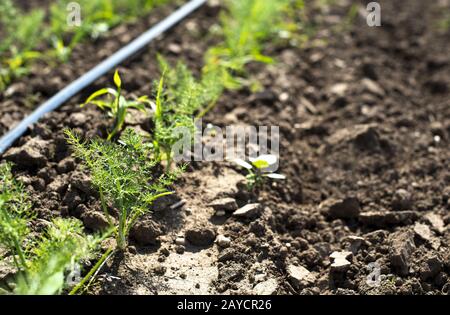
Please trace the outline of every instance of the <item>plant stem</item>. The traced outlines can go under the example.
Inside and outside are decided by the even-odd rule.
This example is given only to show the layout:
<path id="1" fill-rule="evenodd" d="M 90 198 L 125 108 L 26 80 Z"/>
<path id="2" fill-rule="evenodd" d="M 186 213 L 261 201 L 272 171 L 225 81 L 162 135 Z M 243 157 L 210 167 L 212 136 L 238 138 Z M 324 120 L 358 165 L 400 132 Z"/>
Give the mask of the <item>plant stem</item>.
<path id="1" fill-rule="evenodd" d="M 108 211 L 106 204 L 106 202 L 104 198 L 103 190 L 100 186 L 99 192 L 101 201 L 101 205 L 103 210 L 106 215 L 108 222 L 109 226 L 111 227 L 113 226 L 111 218 L 111 216 Z"/>
<path id="2" fill-rule="evenodd" d="M 124 219 L 125 215 L 122 213 L 121 217 L 120 217 L 118 233 L 117 246 L 120 248 L 118 249 L 124 250 L 126 245 L 124 244 L 126 243 L 125 238 L 125 228 Z"/>
<path id="3" fill-rule="evenodd" d="M 20 264 L 21 264 L 23 269 L 26 270 L 28 269 L 26 261 L 25 256 L 21 247 L 17 239 L 14 239 L 13 242 L 20 260 Z"/>
<path id="4" fill-rule="evenodd" d="M 119 249 L 124 250 L 126 245 L 126 233 L 125 228 L 126 230 L 127 211 L 124 206 L 123 203 L 123 199 L 121 198 L 119 202 L 119 208 L 121 212 L 119 218 L 119 224 L 118 231 L 117 244 L 119 248 Z"/>
<path id="5" fill-rule="evenodd" d="M 201 118 L 214 108 L 217 102 L 217 99 L 214 100 L 208 104 L 208 106 L 201 111 L 196 117 L 196 119 L 200 119 Z"/>
<path id="6" fill-rule="evenodd" d="M 88 273 L 69 293 L 69 295 L 75 295 L 79 290 L 87 281 L 95 273 L 102 267 L 104 262 L 114 253 L 112 248 L 109 248 L 102 256 L 100 259 L 95 265 Z"/>

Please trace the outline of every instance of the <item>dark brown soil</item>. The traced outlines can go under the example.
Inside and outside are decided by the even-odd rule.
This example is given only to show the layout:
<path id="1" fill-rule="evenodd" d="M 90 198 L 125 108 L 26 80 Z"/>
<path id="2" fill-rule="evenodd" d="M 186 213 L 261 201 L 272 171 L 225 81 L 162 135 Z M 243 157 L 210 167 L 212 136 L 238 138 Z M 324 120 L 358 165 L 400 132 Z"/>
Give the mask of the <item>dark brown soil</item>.
<path id="1" fill-rule="evenodd" d="M 281 131 L 280 172 L 288 176 L 287 182 L 269 184 L 257 194 L 247 194 L 242 188 L 243 174 L 229 163 L 192 163 L 185 177 L 176 185 L 177 195 L 157 204 L 152 215 L 145 218 L 134 231 L 131 245 L 125 254 L 110 261 L 91 290 L 94 294 L 159 294 L 182 293 L 225 294 L 246 293 L 311 294 L 448 294 L 450 287 L 449 215 L 450 201 L 449 145 L 450 129 L 450 33 L 436 29 L 436 22 L 450 6 L 446 1 L 381 1 L 383 27 L 369 28 L 361 16 L 349 30 L 332 26 L 345 19 L 348 6 L 338 6 L 321 16 L 313 16 L 320 24 L 316 39 L 302 48 L 280 43 L 268 47 L 267 54 L 276 57 L 277 63 L 269 66 L 254 64 L 249 73 L 263 85 L 263 91 L 256 93 L 244 90 L 225 93 L 214 110 L 207 115 L 206 120 L 220 126 L 232 124 L 279 125 Z M 37 124 L 2 157 L 17 163 L 16 172 L 28 186 L 34 198 L 39 220 L 61 215 L 81 218 L 89 230 L 100 228 L 105 222 L 99 211 L 98 198 L 90 185 L 89 177 L 70 156 L 62 131 L 65 127 L 75 128 L 88 137 L 101 134 L 108 122 L 101 112 L 93 108 L 80 109 L 77 105 L 88 93 L 109 82 L 106 76 L 69 103 Z M 215 39 L 204 36 L 217 20 L 218 7 L 205 7 L 149 47 L 147 51 L 120 68 L 128 92 L 138 95 L 150 93 L 152 80 L 159 78 L 154 55 L 159 52 L 173 60 L 181 58 L 196 71 L 200 69 L 204 52 Z M 80 48 L 67 66 L 38 72 L 24 81 L 16 83 L 17 92 L 1 96 L 0 122 L 5 128 L 22 117 L 25 100 L 31 95 L 40 93 L 39 100 L 47 97 L 146 28 L 152 22 L 146 21 L 136 25 L 118 28 L 114 36 Z M 217 216 L 209 203 L 223 197 L 234 198 L 240 207 L 252 202 L 260 205 L 251 217 Z M 149 131 L 148 118 L 136 116 L 135 125 Z M 381 275 L 379 283 L 372 285 L 367 279 L 378 271 Z M 181 208 L 169 207 L 181 199 L 186 202 Z M 9 113 L 13 120 L 4 122 Z"/>
<path id="2" fill-rule="evenodd" d="M 14 0 L 14 5 L 24 11 L 29 11 L 34 9 L 43 8 L 47 8 L 55 1 L 49 0 Z"/>

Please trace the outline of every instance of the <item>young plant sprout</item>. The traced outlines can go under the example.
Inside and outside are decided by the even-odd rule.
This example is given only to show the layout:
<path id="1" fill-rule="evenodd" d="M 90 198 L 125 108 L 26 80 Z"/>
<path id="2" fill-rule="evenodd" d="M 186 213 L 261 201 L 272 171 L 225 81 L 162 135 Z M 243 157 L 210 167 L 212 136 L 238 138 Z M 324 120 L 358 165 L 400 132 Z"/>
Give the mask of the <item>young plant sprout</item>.
<path id="1" fill-rule="evenodd" d="M 14 179 L 11 173 L 11 165 L 7 163 L 0 165 L 0 245 L 10 251 L 15 265 L 18 270 L 27 270 L 28 267 L 26 255 L 26 251 L 23 247 L 26 239 L 30 232 L 29 228 L 27 224 L 33 217 L 31 210 L 31 204 L 22 184 Z"/>
<path id="2" fill-rule="evenodd" d="M 245 66 L 251 62 L 257 62 L 270 63 L 274 60 L 263 54 L 263 43 L 273 35 L 278 28 L 277 25 L 281 25 L 284 10 L 289 7 L 291 0 L 248 0 L 244 1 L 240 0 L 226 0 L 224 2 L 227 8 L 227 13 L 221 16 L 221 32 L 224 39 L 223 43 L 210 49 L 207 53 L 206 60 L 205 72 L 214 71 L 222 77 L 222 81 L 225 87 L 232 89 L 240 87 L 243 82 L 242 75 L 245 75 Z"/>
<path id="3" fill-rule="evenodd" d="M 195 118 L 199 118 L 212 108 L 221 94 L 223 88 L 218 78 L 211 75 L 204 75 L 201 79 L 197 80 L 185 64 L 180 62 L 173 68 L 161 57 L 159 57 L 160 67 L 163 74 L 157 86 L 157 91 L 155 99 L 155 104 L 152 104 L 154 114 L 153 119 L 155 127 L 153 135 L 153 141 L 157 154 L 161 160 L 165 160 L 170 164 L 172 157 L 172 147 L 179 139 L 179 135 L 174 131 L 180 128 L 185 128 L 193 136 L 196 129 L 195 124 Z"/>
<path id="4" fill-rule="evenodd" d="M 247 187 L 249 190 L 253 190 L 262 186 L 267 178 L 278 180 L 283 180 L 287 178 L 284 175 L 272 172 L 269 168 L 277 163 L 277 158 L 275 155 L 265 154 L 266 155 L 261 155 L 255 158 L 250 158 L 248 163 L 241 159 L 237 159 L 233 160 L 236 164 L 246 169 L 248 173 L 246 177 L 247 181 Z"/>
<path id="5" fill-rule="evenodd" d="M 144 143 L 140 135 L 128 127 L 123 133 L 118 143 L 95 139 L 89 142 L 83 142 L 69 130 L 65 131 L 68 143 L 72 145 L 75 155 L 82 160 L 90 172 L 93 185 L 98 189 L 103 210 L 110 219 L 108 205 L 112 206 L 118 210 L 118 224 L 116 232 L 117 247 L 121 250 L 125 249 L 129 232 L 137 220 L 144 214 L 149 212 L 151 206 L 155 200 L 166 195 L 173 194 L 166 189 L 171 185 L 180 173 L 181 169 L 171 172 L 156 176 L 159 172 L 157 160 L 151 159 L 153 147 L 148 143 Z"/>
<path id="6" fill-rule="evenodd" d="M 145 104 L 148 103 L 147 97 L 141 97 L 136 100 L 131 101 L 126 99 L 125 97 L 121 95 L 122 89 L 122 82 L 118 71 L 116 69 L 114 76 L 114 84 L 116 85 L 116 89 L 108 88 L 103 88 L 91 94 L 84 104 L 81 105 L 82 107 L 88 104 L 93 104 L 103 110 L 107 110 L 108 115 L 114 119 L 114 125 L 112 130 L 108 134 L 108 140 L 111 140 L 116 134 L 122 130 L 125 122 L 128 109 L 133 108 L 145 112 Z M 106 95 L 110 95 L 110 99 L 104 100 L 99 98 Z"/>
<path id="7" fill-rule="evenodd" d="M 27 295 L 47 295 L 60 294 L 66 286 L 66 278 L 67 274 L 74 270 L 75 266 L 93 257 L 101 239 L 100 237 L 85 235 L 83 231 L 83 225 L 80 220 L 58 218 L 50 222 L 44 234 L 38 239 L 34 241 L 34 245 L 30 250 L 28 259 L 26 272 L 18 274 L 16 286 L 14 290 L 14 294 Z"/>
<path id="8" fill-rule="evenodd" d="M 31 204 L 22 184 L 13 178 L 10 164 L 0 164 L 0 246 L 6 250 L 17 272 L 15 285 L 4 293 L 25 294 L 58 294 L 65 288 L 65 275 L 72 270 L 74 266 L 92 257 L 101 238 L 90 236 L 86 236 L 83 232 L 83 227 L 81 222 L 75 219 L 65 219 L 59 218 L 47 223 L 47 227 L 44 233 L 38 236 L 32 232 L 28 226 L 28 222 L 33 219 L 31 212 Z M 4 257 L 0 257 L 3 261 L 10 261 Z"/>
<path id="9" fill-rule="evenodd" d="M 173 0 L 66 0 L 51 1 L 44 8 L 34 8 L 22 9 L 15 0 L 0 0 L 0 28 L 1 32 L 0 49 L 0 90 L 6 89 L 13 80 L 28 73 L 36 59 L 53 64 L 58 61 L 67 63 L 75 46 L 88 38 L 95 39 L 107 31 L 121 23 L 126 22 L 145 15 L 154 8 L 168 3 Z M 43 47 L 53 47 L 43 51 Z M 82 17 L 82 23 L 70 23 L 80 21 Z"/>

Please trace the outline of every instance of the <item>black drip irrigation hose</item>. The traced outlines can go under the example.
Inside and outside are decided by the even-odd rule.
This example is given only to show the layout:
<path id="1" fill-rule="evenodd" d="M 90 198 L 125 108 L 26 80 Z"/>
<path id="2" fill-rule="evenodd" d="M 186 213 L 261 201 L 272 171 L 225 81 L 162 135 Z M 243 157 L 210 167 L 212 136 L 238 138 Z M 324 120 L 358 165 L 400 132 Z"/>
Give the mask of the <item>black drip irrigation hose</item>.
<path id="1" fill-rule="evenodd" d="M 46 114 L 56 109 L 75 95 L 125 60 L 139 51 L 147 45 L 158 36 L 162 34 L 177 24 L 193 12 L 206 3 L 207 0 L 191 0 L 162 21 L 154 26 L 121 49 L 70 84 L 47 101 L 41 105 L 34 111 L 0 139 L 0 154 L 2 154 L 19 138 L 24 134 L 31 125 L 35 123 Z"/>

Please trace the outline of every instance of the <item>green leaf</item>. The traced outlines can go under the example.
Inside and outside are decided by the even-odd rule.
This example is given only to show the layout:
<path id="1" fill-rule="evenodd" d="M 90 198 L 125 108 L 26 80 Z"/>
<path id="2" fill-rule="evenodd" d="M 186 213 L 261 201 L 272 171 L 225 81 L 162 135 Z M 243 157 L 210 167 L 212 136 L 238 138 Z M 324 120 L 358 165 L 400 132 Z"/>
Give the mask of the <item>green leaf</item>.
<path id="1" fill-rule="evenodd" d="M 91 94 L 82 106 L 83 106 L 89 103 L 100 96 L 107 94 L 112 94 L 110 95 L 116 96 L 117 94 L 118 93 L 114 90 L 110 88 L 103 88 Z"/>
<path id="2" fill-rule="evenodd" d="M 99 107 L 100 109 L 104 110 L 106 108 L 111 108 L 111 104 L 110 102 L 106 102 L 101 100 L 94 100 L 90 102 L 90 103 L 95 105 Z M 80 105 L 83 107 L 87 104 L 82 104 L 84 105 Z"/>
<path id="3" fill-rule="evenodd" d="M 134 108 L 140 111 L 145 112 L 145 104 L 141 103 L 136 101 L 137 102 L 130 102 L 126 103 L 126 107 L 129 108 Z"/>
<path id="4" fill-rule="evenodd" d="M 118 70 L 116 70 L 114 74 L 114 82 L 117 87 L 117 88 L 121 88 L 122 81 L 121 80 Z"/>
<path id="5" fill-rule="evenodd" d="M 252 55 L 254 60 L 260 62 L 268 64 L 270 64 L 274 62 L 273 58 L 257 53 L 256 53 Z"/>
<path id="6" fill-rule="evenodd" d="M 245 161 L 241 159 L 234 159 L 233 162 L 242 167 L 246 169 L 251 170 L 252 168 L 252 166 L 248 163 Z"/>
<path id="7" fill-rule="evenodd" d="M 37 291 L 36 294 L 39 295 L 53 295 L 59 292 L 63 286 L 64 282 L 64 275 L 62 271 L 59 271 L 51 275 L 44 279 Z"/>
<path id="8" fill-rule="evenodd" d="M 162 117 L 162 94 L 164 83 L 164 74 L 163 74 L 159 82 L 157 94 L 156 99 L 156 105 L 155 116 L 157 119 L 161 119 Z"/>

